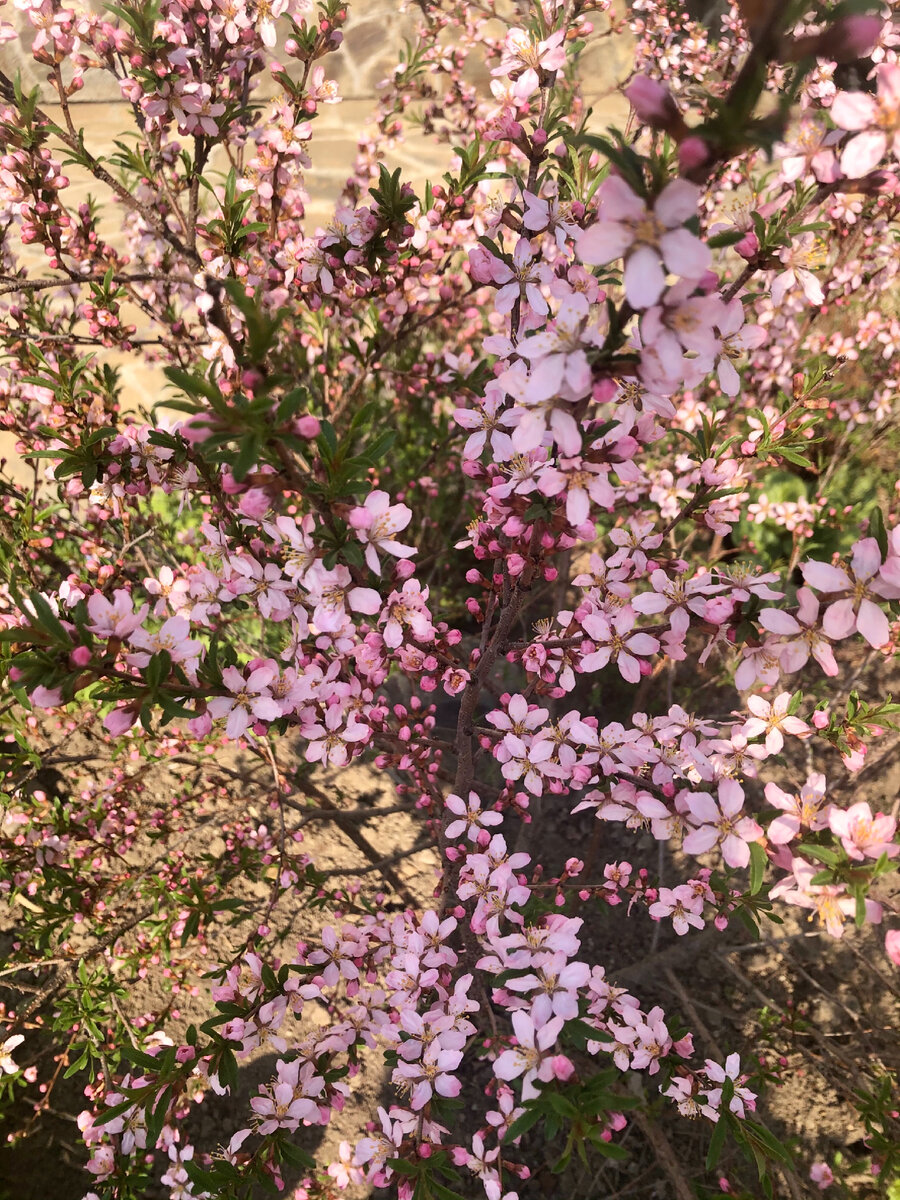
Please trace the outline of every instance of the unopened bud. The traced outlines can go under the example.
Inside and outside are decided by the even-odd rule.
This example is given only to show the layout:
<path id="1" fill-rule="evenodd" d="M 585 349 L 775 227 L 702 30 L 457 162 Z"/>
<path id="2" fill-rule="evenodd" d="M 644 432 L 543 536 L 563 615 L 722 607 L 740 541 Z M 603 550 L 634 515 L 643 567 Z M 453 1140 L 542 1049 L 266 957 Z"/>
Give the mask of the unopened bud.
<path id="1" fill-rule="evenodd" d="M 688 175 L 709 161 L 711 157 L 711 152 L 706 142 L 698 136 L 691 136 L 686 138 L 679 144 L 678 151 L 679 166 L 683 174 Z"/>
<path id="2" fill-rule="evenodd" d="M 669 90 L 663 84 L 647 75 L 636 75 L 624 90 L 625 95 L 634 109 L 639 120 L 655 129 L 673 132 L 677 129 L 683 129 L 683 122 L 675 101 Z"/>
<path id="3" fill-rule="evenodd" d="M 838 19 L 831 27 L 818 34 L 785 40 L 781 48 L 782 57 L 787 61 L 797 61 L 803 58 L 815 57 L 828 59 L 840 64 L 850 63 L 869 54 L 877 43 L 885 22 L 880 17 L 857 14 Z"/>

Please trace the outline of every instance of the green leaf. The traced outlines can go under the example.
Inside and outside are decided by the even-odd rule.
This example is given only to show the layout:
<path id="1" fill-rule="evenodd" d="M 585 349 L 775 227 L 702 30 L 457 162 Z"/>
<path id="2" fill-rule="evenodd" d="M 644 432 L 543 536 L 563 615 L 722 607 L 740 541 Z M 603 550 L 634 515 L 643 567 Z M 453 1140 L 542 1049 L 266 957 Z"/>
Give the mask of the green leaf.
<path id="1" fill-rule="evenodd" d="M 813 886 L 822 886 L 830 884 L 834 881 L 834 873 L 830 868 L 817 873 L 809 880 L 809 884 Z"/>
<path id="2" fill-rule="evenodd" d="M 768 1156 L 788 1166 L 793 1166 L 793 1159 L 789 1150 L 764 1126 L 746 1117 L 742 1124 L 743 1129 L 748 1138 L 760 1145 L 768 1152 Z"/>
<path id="3" fill-rule="evenodd" d="M 89 1059 L 88 1048 L 85 1046 L 77 1059 L 70 1064 L 64 1074 L 63 1078 L 67 1079 L 80 1071 L 86 1067 Z M 107 1121 L 117 1114 L 113 1113 L 112 1115 L 103 1117 Z M 93 1124 L 100 1124 L 103 1120 L 97 1120 Z"/>
<path id="4" fill-rule="evenodd" d="M 832 867 L 837 866 L 841 859 L 840 854 L 835 850 L 822 846 L 805 843 L 798 845 L 798 849 L 807 855 Z"/>
<path id="5" fill-rule="evenodd" d="M 244 438 L 239 445 L 238 453 L 231 466 L 232 474 L 237 482 L 241 483 L 258 460 L 260 451 L 260 442 L 257 435 L 252 434 Z"/>
<path id="6" fill-rule="evenodd" d="M 53 611 L 48 601 L 36 590 L 31 590 L 29 594 L 29 600 L 40 627 L 52 634 L 55 640 L 69 646 L 71 639 Z"/>
<path id="7" fill-rule="evenodd" d="M 601 1156 L 620 1161 L 629 1158 L 629 1151 L 623 1146 L 613 1142 L 608 1142 L 600 1138 L 592 1138 L 591 1141 L 593 1147 Z"/>
<path id="8" fill-rule="evenodd" d="M 888 539 L 882 511 L 880 507 L 875 507 L 870 514 L 869 519 L 869 534 L 876 538 L 882 558 L 886 558 L 888 553 Z"/>
<path id="9" fill-rule="evenodd" d="M 365 448 L 365 457 L 372 460 L 372 465 L 376 465 L 393 446 L 397 438 L 397 431 L 389 430 L 383 432 L 371 443 Z"/>
<path id="10" fill-rule="evenodd" d="M 396 1172 L 409 1177 L 419 1175 L 420 1171 L 420 1166 L 411 1164 L 407 1160 L 398 1158 L 387 1159 L 386 1165 L 390 1167 Z"/>
<path id="11" fill-rule="evenodd" d="M 279 1150 L 282 1160 L 294 1165 L 309 1170 L 315 1166 L 315 1160 L 304 1150 L 290 1141 L 284 1140 L 279 1143 Z"/>
<path id="12" fill-rule="evenodd" d="M 541 1118 L 543 1114 L 537 1107 L 529 1108 L 511 1124 L 504 1137 L 504 1142 L 512 1142 L 530 1130 Z"/>
<path id="13" fill-rule="evenodd" d="M 734 245 L 746 236 L 744 232 L 740 230 L 730 230 L 711 237 L 707 239 L 707 243 L 712 249 L 727 247 Z"/>
<path id="14" fill-rule="evenodd" d="M 144 676 L 149 687 L 155 691 L 168 678 L 171 671 L 172 659 L 168 651 L 160 650 L 152 655 L 149 662 L 144 670 Z"/>
<path id="15" fill-rule="evenodd" d="M 442 1184 L 433 1178 L 429 1178 L 428 1185 L 433 1196 L 440 1200 L 466 1200 L 461 1194 Z"/>
<path id="16" fill-rule="evenodd" d="M 750 895 L 756 895 L 761 891 L 768 859 L 763 846 L 758 842 L 752 842 L 749 847 L 750 851 Z"/>
<path id="17" fill-rule="evenodd" d="M 197 397 L 202 395 L 212 403 L 218 410 L 222 403 L 222 397 L 220 391 L 213 383 L 201 376 L 183 371 L 173 367 L 166 367 L 163 374 L 180 390 L 189 396 Z"/>
<path id="18" fill-rule="evenodd" d="M 101 1126 L 127 1112 L 135 1106 L 135 1101 L 132 1097 L 124 1101 L 119 1103 L 104 1110 L 98 1117 L 94 1118 L 92 1124 L 95 1126 Z"/>
<path id="19" fill-rule="evenodd" d="M 222 1083 L 233 1091 L 237 1088 L 238 1082 L 238 1074 L 237 1061 L 234 1053 L 230 1048 L 226 1047 L 222 1052 L 219 1062 L 218 1071 L 219 1078 Z"/>
<path id="20" fill-rule="evenodd" d="M 316 441 L 322 458 L 328 463 L 332 462 L 337 453 L 338 447 L 337 439 L 333 425 L 327 420 L 321 421 L 321 432 Z"/>
<path id="21" fill-rule="evenodd" d="M 707 1170 L 712 1170 L 718 1161 L 725 1143 L 727 1119 L 721 1114 L 714 1128 L 705 1164 Z"/>

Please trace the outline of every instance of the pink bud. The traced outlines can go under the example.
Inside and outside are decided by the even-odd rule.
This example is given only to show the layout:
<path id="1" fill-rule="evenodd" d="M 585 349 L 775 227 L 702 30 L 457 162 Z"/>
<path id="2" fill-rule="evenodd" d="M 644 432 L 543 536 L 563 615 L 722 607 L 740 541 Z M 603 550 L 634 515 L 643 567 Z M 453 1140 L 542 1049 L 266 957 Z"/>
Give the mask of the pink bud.
<path id="1" fill-rule="evenodd" d="M 900 968 L 900 929 L 895 929 L 887 932 L 885 936 L 885 950 L 891 962 Z"/>
<path id="2" fill-rule="evenodd" d="M 295 428 L 299 436 L 312 439 L 318 436 L 321 431 L 321 425 L 318 419 L 312 415 L 308 415 L 298 419 L 295 424 Z"/>
<path id="3" fill-rule="evenodd" d="M 734 249 L 740 256 L 748 260 L 754 257 L 759 251 L 759 241 L 755 232 L 748 232 L 740 241 L 736 243 Z"/>
<path id="4" fill-rule="evenodd" d="M 704 604 L 703 618 L 711 624 L 718 625 L 723 623 L 731 617 L 734 611 L 734 601 L 727 597 L 713 597 Z"/>
<path id="5" fill-rule="evenodd" d="M 848 63 L 868 55 L 877 43 L 884 25 L 883 19 L 877 16 L 858 15 L 850 15 L 836 21 L 832 27 L 820 36 L 818 49 L 818 56 L 830 58 L 839 63 Z"/>
<path id="6" fill-rule="evenodd" d="M 70 655 L 70 661 L 74 667 L 83 668 L 89 664 L 92 656 L 89 647 L 81 645 L 75 648 Z"/>
<path id="7" fill-rule="evenodd" d="M 192 445 L 205 441 L 211 434 L 214 417 L 206 415 L 192 417 L 179 428 L 180 435 Z"/>
<path id="8" fill-rule="evenodd" d="M 709 160 L 710 156 L 709 148 L 703 139 L 696 136 L 686 137 L 678 146 L 678 160 L 681 171 L 686 174 L 701 166 Z"/>
<path id="9" fill-rule="evenodd" d="M 190 719 L 187 723 L 187 727 L 192 736 L 199 738 L 205 737 L 211 732 L 212 726 L 212 717 L 208 712 Z"/>
<path id="10" fill-rule="evenodd" d="M 550 1064 L 554 1077 L 563 1082 L 568 1081 L 574 1073 L 574 1065 L 568 1057 L 564 1055 L 556 1055 L 550 1060 Z"/>
<path id="11" fill-rule="evenodd" d="M 689 1057 L 694 1053 L 693 1038 L 693 1034 L 689 1033 L 673 1044 L 673 1049 L 675 1053 L 685 1058 Z"/>
<path id="12" fill-rule="evenodd" d="M 478 245 L 471 250 L 468 257 L 471 277 L 478 283 L 484 284 L 493 282 L 494 258 L 484 246 Z"/>
<path id="13" fill-rule="evenodd" d="M 238 505 L 240 512 L 249 517 L 257 519 L 263 516 L 271 506 L 269 499 L 264 489 L 260 488 L 250 488 L 241 498 Z"/>
<path id="14" fill-rule="evenodd" d="M 226 469 L 221 478 L 223 491 L 228 495 L 239 495 L 244 491 L 244 487 L 243 483 L 238 483 L 231 472 Z"/>
<path id="15" fill-rule="evenodd" d="M 113 709 L 103 721 L 105 729 L 112 735 L 117 736 L 123 734 L 133 726 L 138 716 L 138 710 L 127 707 Z"/>
<path id="16" fill-rule="evenodd" d="M 681 119 L 676 104 L 670 92 L 662 83 L 645 75 L 636 75 L 625 89 L 624 93 L 634 109 L 639 120 L 656 128 L 664 128 Z"/>

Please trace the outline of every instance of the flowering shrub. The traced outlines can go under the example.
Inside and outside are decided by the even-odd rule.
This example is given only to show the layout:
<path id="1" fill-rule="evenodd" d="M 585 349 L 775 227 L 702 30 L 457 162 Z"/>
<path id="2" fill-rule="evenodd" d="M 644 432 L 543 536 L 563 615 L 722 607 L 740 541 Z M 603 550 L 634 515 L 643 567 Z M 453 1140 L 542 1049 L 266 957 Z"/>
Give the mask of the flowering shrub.
<path id="1" fill-rule="evenodd" d="M 808 913 L 834 938 L 897 918 L 888 878 L 899 852 L 895 815 L 856 797 L 855 775 L 900 708 L 867 685 L 900 645 L 900 501 L 876 449 L 891 437 L 898 384 L 899 26 L 877 3 L 739 3 L 707 29 L 650 0 L 619 16 L 606 0 L 543 0 L 507 19 L 495 4 L 425 3 L 327 230 L 305 219 L 318 107 L 340 99 L 327 71 L 348 12 L 337 0 L 238 3 L 124 0 L 103 16 L 48 0 L 20 0 L 60 115 L 2 75 L 3 420 L 34 470 L 34 486 L 3 488 L 6 772 L 0 886 L 18 916 L 8 975 L 38 981 L 3 1011 L 3 1098 L 35 1082 L 28 1042 L 62 1037 L 55 1074 L 78 1075 L 90 1103 L 79 1119 L 93 1196 L 239 1196 L 304 1175 L 301 1195 L 365 1185 L 404 1197 L 547 1195 L 546 1168 L 626 1155 L 620 1133 L 634 1122 L 655 1147 L 662 1104 L 707 1126 L 710 1171 L 730 1143 L 744 1149 L 767 1189 L 791 1156 L 755 1111 L 765 1078 L 730 1049 L 714 1057 L 669 1013 L 619 985 L 595 952 L 601 919 L 642 931 L 652 975 L 660 930 L 675 943 Z M 628 128 L 603 128 L 582 96 L 583 63 L 598 39 L 634 37 Z M 77 127 L 71 99 L 92 72 L 112 73 L 134 118 L 111 160 L 98 159 Z M 77 795 L 53 790 L 44 749 L 55 717 L 64 731 L 103 743 L 113 762 Z M 254 1086 L 241 1123 L 207 1146 L 191 1139 L 190 1113 L 206 1097 L 232 1092 L 263 1051 L 276 1055 L 271 1080 Z M 446 148 L 447 174 L 417 190 L 383 160 L 414 116 Z M 153 413 L 124 412 L 110 353 L 164 365 L 171 388 Z M 889 1184 L 899 1169 L 890 1078 L 860 1100 L 874 1168 Z M 368 763 L 391 783 L 394 801 L 347 809 L 328 770 Z M 309 823 L 343 829 L 364 859 L 346 885 L 317 860 Z M 162 761 L 198 767 L 162 804 L 139 803 L 141 774 Z M 129 1014 L 124 981 L 164 975 L 172 997 L 163 1011 Z M 402 812 L 416 833 L 408 847 L 368 839 L 360 825 Z M 432 851 L 433 895 L 411 896 L 395 864 Z M 343 1114 L 338 1155 L 315 1161 L 303 1131 Z M 352 1080 L 385 1081 L 384 1101 L 347 1124 Z M 104 202 L 68 204 L 69 170 L 90 174 Z M 206 1004 L 196 1023 L 179 1025 L 179 995 Z M 888 929 L 881 971 L 898 964 L 897 928 Z M 232 930 L 226 958 L 210 954 L 215 927 Z M 228 744 L 241 743 L 246 770 L 228 768 Z M 830 1187 L 833 1167 L 815 1162 L 810 1180 Z"/>

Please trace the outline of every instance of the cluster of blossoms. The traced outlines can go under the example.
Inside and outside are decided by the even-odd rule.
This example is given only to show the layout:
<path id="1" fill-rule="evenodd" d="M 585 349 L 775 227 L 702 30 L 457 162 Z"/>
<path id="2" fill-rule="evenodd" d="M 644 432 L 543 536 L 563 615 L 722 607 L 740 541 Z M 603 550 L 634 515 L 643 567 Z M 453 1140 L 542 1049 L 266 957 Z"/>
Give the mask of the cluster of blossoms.
<path id="1" fill-rule="evenodd" d="M 59 126 L 0 77 L 4 237 L 3 418 L 69 515 L 35 517 L 34 497 L 9 489 L 2 517 L 21 533 L 3 583 L 2 633 L 11 695 L 47 715 L 75 703 L 102 710 L 106 740 L 138 761 L 149 744 L 171 759 L 237 742 L 270 770 L 267 816 L 228 814 L 219 864 L 183 858 L 181 812 L 138 813 L 125 772 L 91 788 L 62 816 L 25 770 L 0 826 L 0 890 L 30 903 L 64 900 L 49 944 L 68 960 L 73 881 L 89 881 L 78 922 L 124 904 L 122 924 L 97 925 L 97 956 L 138 929 L 140 969 L 154 965 L 149 938 L 206 944 L 217 914 L 237 902 L 253 930 L 214 978 L 216 1017 L 188 1035 L 147 1017 L 114 1076 L 103 1062 L 80 1121 L 96 1195 L 111 1197 L 160 1152 L 171 1197 L 206 1196 L 238 1179 L 284 1185 L 285 1164 L 311 1166 L 291 1135 L 345 1113 L 353 1078 L 377 1060 L 396 1096 L 324 1166 L 329 1187 L 391 1187 L 402 1200 L 473 1176 L 490 1200 L 533 1194 L 522 1136 L 558 1104 L 597 1145 L 626 1128 L 631 1072 L 654 1084 L 679 1112 L 733 1132 L 752 1128 L 758 1092 L 735 1055 L 704 1060 L 666 1012 L 618 987 L 582 932 L 596 912 L 648 920 L 686 945 L 696 930 L 724 931 L 772 900 L 811 912 L 830 935 L 897 916 L 878 884 L 900 852 L 896 817 L 853 797 L 853 776 L 898 707 L 820 689 L 861 652 L 882 659 L 898 648 L 899 514 L 830 512 L 832 475 L 848 463 L 854 430 L 890 430 L 900 378 L 895 322 L 877 309 L 899 270 L 892 242 L 900 209 L 898 29 L 889 12 L 765 23 L 731 5 L 715 36 L 648 0 L 631 5 L 637 69 L 626 90 L 639 131 L 630 143 L 583 131 L 577 52 L 610 5 L 546 1 L 500 37 L 485 16 L 428 3 L 407 58 L 397 66 L 328 229 L 309 230 L 306 185 L 318 106 L 339 98 L 320 61 L 340 46 L 347 13 L 338 3 L 168 1 L 157 13 L 126 5 L 116 20 L 32 0 L 22 5 L 66 121 Z M 393 868 L 315 781 L 354 762 L 380 769 L 420 834 L 409 853 L 436 852 L 433 900 L 415 905 Z M 67 103 L 89 72 L 111 72 L 134 114 L 142 153 L 122 154 L 123 184 L 80 144 Z M 85 343 L 130 353 L 152 344 L 187 415 L 150 422 L 122 415 L 114 371 L 80 352 Z M 205 1093 L 235 1092 L 239 1065 L 266 1047 L 277 1055 L 273 1077 L 252 1096 L 249 1117 L 212 1156 L 187 1141 L 182 1119 Z M 427 126 L 460 139 L 446 182 L 417 191 L 379 161 L 415 102 Z M 301 826 L 330 816 L 349 827 L 384 889 L 332 888 Z M 67 206 L 64 149 L 125 206 L 123 250 L 90 206 Z M 167 849 L 133 884 L 151 906 L 128 916 L 121 867 L 142 835 Z M 684 879 L 634 864 L 641 835 L 679 852 Z M 850 92 L 833 84 L 835 66 L 870 55 L 875 90 Z M 737 131 L 723 114 L 754 112 L 764 87 L 798 100 Z M 289 962 L 274 928 L 307 905 L 311 927 Z M 569 858 L 569 832 L 592 825 L 610 860 Z M 238 875 L 267 883 L 267 902 L 222 898 Z M 819 477 L 815 491 L 777 500 L 774 489 L 790 471 Z M 797 754 L 831 756 L 827 770 L 794 789 Z M 489 97 L 467 82 L 463 67 L 475 52 L 490 68 Z M 9 1075 L 22 1040 L 13 1017 L 0 1062 Z M 192 987 L 190 963 L 169 957 L 172 989 Z M 26 248 L 36 245 L 54 276 L 32 280 Z M 533 830 L 557 832 L 567 851 L 539 853 Z M 299 770 L 286 771 L 272 748 L 291 738 Z M 207 166 L 220 142 L 229 154 L 226 181 Z M 263 80 L 278 90 L 264 106 L 249 100 Z M 472 1100 L 472 1115 L 460 1127 L 453 1104 Z M 196 830 L 216 817 L 203 799 Z"/>

